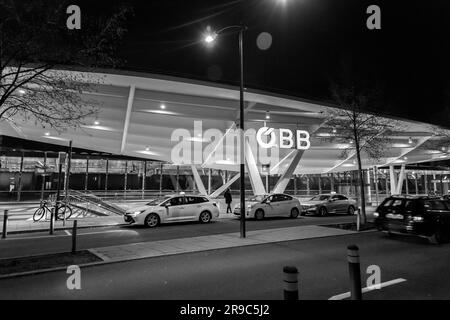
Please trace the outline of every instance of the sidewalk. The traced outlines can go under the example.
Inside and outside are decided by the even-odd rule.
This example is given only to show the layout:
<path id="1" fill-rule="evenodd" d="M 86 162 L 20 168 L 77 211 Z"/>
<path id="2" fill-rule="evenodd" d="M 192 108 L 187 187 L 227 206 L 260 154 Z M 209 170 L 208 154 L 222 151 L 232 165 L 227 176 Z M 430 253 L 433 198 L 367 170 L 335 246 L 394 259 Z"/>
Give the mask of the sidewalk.
<path id="1" fill-rule="evenodd" d="M 116 262 L 180 254 L 212 250 L 273 243 L 289 241 L 354 234 L 358 232 L 339 229 L 316 226 L 299 226 L 294 227 L 265 230 L 251 231 L 247 232 L 247 238 L 241 239 L 239 233 L 234 233 L 167 240 L 147 242 L 90 249 L 89 251 L 97 256 L 106 262 Z"/>

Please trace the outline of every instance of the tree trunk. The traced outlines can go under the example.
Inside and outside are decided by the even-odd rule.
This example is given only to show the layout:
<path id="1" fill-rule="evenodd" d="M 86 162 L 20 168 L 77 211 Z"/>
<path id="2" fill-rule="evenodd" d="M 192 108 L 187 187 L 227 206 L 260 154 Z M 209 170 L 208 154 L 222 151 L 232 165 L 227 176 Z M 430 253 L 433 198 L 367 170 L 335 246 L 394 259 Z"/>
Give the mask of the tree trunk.
<path id="1" fill-rule="evenodd" d="M 358 166 L 358 174 L 359 180 L 360 190 L 361 218 L 361 222 L 363 225 L 367 222 L 366 211 L 365 191 L 364 184 L 364 180 L 361 160 L 360 147 L 359 135 L 357 129 L 356 122 L 357 116 L 355 112 L 353 112 L 353 131 L 355 140 L 355 144 Z"/>
<path id="2" fill-rule="evenodd" d="M 357 141 L 356 144 L 356 149 L 358 165 L 358 173 L 360 189 L 361 216 L 361 220 L 362 224 L 365 224 L 367 219 L 366 216 L 366 208 L 365 193 L 365 189 L 363 173 L 361 161 L 361 159 L 359 147 L 359 141 Z"/>

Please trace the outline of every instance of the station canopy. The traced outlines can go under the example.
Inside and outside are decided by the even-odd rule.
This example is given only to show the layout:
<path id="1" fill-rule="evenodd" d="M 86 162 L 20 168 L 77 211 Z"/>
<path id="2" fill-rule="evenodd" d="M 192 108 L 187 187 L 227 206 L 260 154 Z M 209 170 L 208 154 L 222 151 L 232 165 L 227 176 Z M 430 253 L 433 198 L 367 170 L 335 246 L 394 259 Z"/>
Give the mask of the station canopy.
<path id="1" fill-rule="evenodd" d="M 188 140 L 214 150 L 213 141 L 206 139 L 204 135 L 194 131 L 195 121 L 201 121 L 202 133 L 212 128 L 222 132 L 224 136 L 239 123 L 239 90 L 235 87 L 185 79 L 130 72 L 117 72 L 113 73 L 91 73 L 89 78 L 95 80 L 88 91 L 81 94 L 80 99 L 93 100 L 98 108 L 98 116 L 87 119 L 81 128 L 58 132 L 50 128 L 44 128 L 33 120 L 9 122 L 4 120 L 0 124 L 0 134 L 28 140 L 65 146 L 72 140 L 73 147 L 129 157 L 174 163 L 172 155 L 173 148 L 181 142 L 171 140 L 174 130 L 180 129 L 189 131 Z M 245 89 L 245 128 L 257 130 L 265 126 L 277 129 L 304 130 L 310 133 L 310 148 L 304 151 L 294 173 L 299 174 L 321 174 L 356 170 L 355 153 L 351 151 L 344 157 L 342 151 L 350 145 L 329 141 L 323 138 L 331 133 L 325 122 L 327 111 L 334 106 L 253 90 Z M 441 138 L 434 135 L 429 124 L 401 120 L 405 124 L 402 129 L 394 133 L 383 157 L 374 163 L 372 159 L 362 158 L 363 167 L 413 164 L 450 159 L 450 153 L 432 147 L 433 141 Z M 279 149 L 278 162 L 270 164 L 270 173 L 279 173 L 286 169 L 298 150 L 292 149 Z M 219 161 L 211 161 L 203 158 L 197 165 L 209 168 L 238 171 L 239 167 L 232 159 L 226 158 Z M 261 173 L 264 167 L 256 156 L 256 161 Z M 224 139 L 215 143 L 223 143 Z"/>

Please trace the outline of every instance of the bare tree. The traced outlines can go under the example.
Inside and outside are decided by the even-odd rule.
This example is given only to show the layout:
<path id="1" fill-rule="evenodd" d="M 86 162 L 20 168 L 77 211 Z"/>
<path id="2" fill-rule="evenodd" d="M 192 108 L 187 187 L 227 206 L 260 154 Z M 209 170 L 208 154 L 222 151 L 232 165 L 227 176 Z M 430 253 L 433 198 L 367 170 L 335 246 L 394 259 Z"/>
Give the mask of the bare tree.
<path id="1" fill-rule="evenodd" d="M 96 114 L 96 105 L 91 101 L 81 99 L 82 91 L 93 90 L 92 82 L 85 73 L 71 72 L 67 67 L 89 71 L 99 67 L 115 67 L 121 63 L 116 54 L 117 48 L 123 35 L 126 31 L 124 24 L 131 10 L 128 6 L 122 6 L 100 12 L 93 12 L 90 17 L 86 12 L 82 11 L 83 22 L 81 30 L 69 30 L 66 25 L 67 15 L 66 10 L 70 3 L 66 1 L 46 0 L 0 0 L 0 121 L 16 122 L 33 120 L 44 127 L 49 126 L 59 131 L 71 127 L 79 127 L 86 117 Z"/>
<path id="2" fill-rule="evenodd" d="M 366 207 L 363 172 L 361 159 L 363 155 L 375 164 L 382 158 L 390 141 L 390 136 L 394 130 L 398 130 L 402 127 L 401 122 L 385 118 L 365 112 L 363 110 L 369 110 L 369 106 L 376 97 L 375 94 L 359 91 L 353 87 L 344 87 L 333 84 L 332 91 L 334 99 L 338 105 L 339 109 L 332 110 L 328 111 L 326 125 L 330 128 L 331 134 L 325 139 L 342 144 L 343 147 L 341 157 L 345 159 L 356 156 L 360 189 L 360 201 L 362 213 L 362 222 L 366 223 Z"/>
<path id="3" fill-rule="evenodd" d="M 442 157 L 450 156 L 450 130 L 446 128 L 439 126 L 431 125 L 429 131 L 433 133 L 434 139 L 429 139 L 424 146 L 429 150 L 433 150 L 442 153 Z"/>

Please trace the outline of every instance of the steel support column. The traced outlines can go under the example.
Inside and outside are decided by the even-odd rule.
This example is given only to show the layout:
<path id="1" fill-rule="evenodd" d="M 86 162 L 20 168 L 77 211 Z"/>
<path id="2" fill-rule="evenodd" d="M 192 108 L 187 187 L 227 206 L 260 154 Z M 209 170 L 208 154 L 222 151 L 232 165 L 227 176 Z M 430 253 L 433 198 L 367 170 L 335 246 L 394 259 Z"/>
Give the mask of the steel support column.
<path id="1" fill-rule="evenodd" d="M 254 195 L 263 195 L 267 192 L 266 191 L 261 178 L 260 173 L 258 169 L 257 164 L 250 145 L 248 141 L 246 141 L 245 161 L 247 165 L 248 172 Z"/>
<path id="2" fill-rule="evenodd" d="M 304 151 L 297 151 L 287 168 L 278 181 L 273 191 L 275 193 L 282 193 L 284 192 L 292 177 L 304 153 Z"/>
<path id="3" fill-rule="evenodd" d="M 390 165 L 392 166 L 389 166 L 390 180 L 390 191 L 391 195 L 393 195 L 395 194 L 397 189 L 396 180 L 394 169 L 394 166 Z"/>
<path id="4" fill-rule="evenodd" d="M 227 189 L 236 181 L 240 178 L 240 173 L 238 173 L 233 177 L 225 184 L 213 192 L 210 196 L 210 198 L 216 198 L 222 194 Z"/>
<path id="5" fill-rule="evenodd" d="M 195 165 L 191 165 L 192 172 L 194 177 L 194 180 L 198 190 L 201 195 L 209 195 L 209 193 L 207 192 Z"/>
<path id="6" fill-rule="evenodd" d="M 399 177 L 397 184 L 396 194 L 402 194 L 403 185 L 405 178 L 405 167 L 404 163 L 401 167 L 401 169 Z"/>

